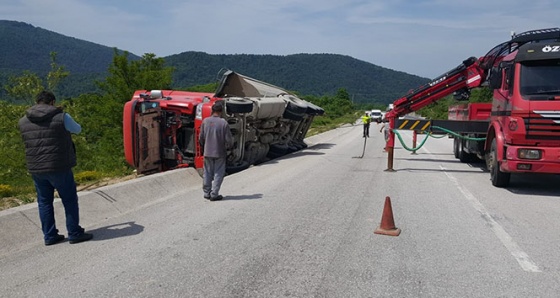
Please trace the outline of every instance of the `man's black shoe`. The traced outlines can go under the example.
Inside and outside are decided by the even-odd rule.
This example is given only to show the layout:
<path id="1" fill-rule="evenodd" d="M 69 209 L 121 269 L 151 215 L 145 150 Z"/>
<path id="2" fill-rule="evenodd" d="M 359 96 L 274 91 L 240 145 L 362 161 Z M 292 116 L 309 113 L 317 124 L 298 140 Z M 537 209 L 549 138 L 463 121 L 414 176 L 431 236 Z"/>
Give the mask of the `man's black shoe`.
<path id="1" fill-rule="evenodd" d="M 92 239 L 93 237 L 93 235 L 89 233 L 83 233 L 82 235 L 76 238 L 68 240 L 70 244 L 74 244 L 87 241 Z"/>
<path id="2" fill-rule="evenodd" d="M 210 195 L 204 195 L 204 199 L 208 199 L 209 200 L 211 198 Z"/>
<path id="3" fill-rule="evenodd" d="M 223 196 L 222 195 L 218 195 L 218 196 L 211 198 L 210 197 L 210 201 L 218 201 L 223 199 Z"/>
<path id="4" fill-rule="evenodd" d="M 45 246 L 48 246 L 56 244 L 62 242 L 65 238 L 65 236 L 63 235 L 58 235 L 54 238 L 48 241 L 45 241 Z"/>

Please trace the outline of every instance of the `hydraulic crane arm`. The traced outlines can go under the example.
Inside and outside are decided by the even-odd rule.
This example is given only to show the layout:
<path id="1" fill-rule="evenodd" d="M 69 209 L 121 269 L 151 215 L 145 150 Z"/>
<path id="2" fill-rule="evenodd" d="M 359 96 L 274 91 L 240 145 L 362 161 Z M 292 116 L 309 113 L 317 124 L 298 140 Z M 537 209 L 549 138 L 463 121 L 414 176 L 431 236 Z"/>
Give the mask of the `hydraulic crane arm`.
<path id="1" fill-rule="evenodd" d="M 429 83 L 420 87 L 394 102 L 393 106 L 393 110 L 387 113 L 386 118 L 394 118 L 403 116 L 411 112 L 417 111 L 422 108 L 454 92 L 466 92 L 470 89 L 478 87 L 486 80 L 487 74 L 486 70 L 480 67 L 479 60 L 474 57 L 470 57 L 461 64 L 448 72 Z"/>
<path id="2" fill-rule="evenodd" d="M 430 82 L 410 92 L 406 95 L 394 101 L 392 110 L 387 112 L 385 116 L 390 122 L 390 132 L 386 147 L 388 154 L 388 167 L 386 171 L 393 171 L 393 151 L 395 139 L 393 131 L 397 118 L 416 111 L 453 93 L 467 99 L 471 89 L 479 87 L 484 83 L 493 80 L 493 73 L 499 73 L 500 69 L 500 64 L 506 56 L 519 49 L 523 45 L 527 43 L 537 42 L 556 41 L 560 40 L 560 28 L 550 28 L 529 31 L 519 34 L 513 35 L 511 40 L 502 43 L 494 47 L 485 55 L 478 59 L 471 57 L 462 62 L 460 65 Z"/>
<path id="3" fill-rule="evenodd" d="M 396 100 L 393 104 L 393 110 L 387 113 L 385 117 L 394 119 L 416 111 L 457 91 L 461 95 L 468 95 L 470 89 L 479 87 L 485 82 L 490 79 L 491 74 L 490 70 L 497 65 L 508 54 L 516 50 L 522 45 L 526 43 L 539 41 L 554 40 L 560 39 L 560 28 L 550 28 L 529 31 L 518 34 L 512 36 L 512 39 L 496 46 L 492 49 L 484 56 L 478 59 L 471 57 L 467 59 L 460 65 L 429 83 L 420 87 L 401 98 Z"/>

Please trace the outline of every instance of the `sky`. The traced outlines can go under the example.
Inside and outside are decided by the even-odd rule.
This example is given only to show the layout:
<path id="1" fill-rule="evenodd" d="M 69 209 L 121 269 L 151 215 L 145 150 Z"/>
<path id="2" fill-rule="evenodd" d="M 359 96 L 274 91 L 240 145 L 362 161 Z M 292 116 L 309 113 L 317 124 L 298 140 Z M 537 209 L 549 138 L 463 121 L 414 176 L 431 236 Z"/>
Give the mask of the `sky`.
<path id="1" fill-rule="evenodd" d="M 90 0 L 0 0 L 0 19 L 18 21 L 68 36 L 127 51 L 140 56 L 148 52 L 163 57 L 188 51 L 199 51 L 211 54 L 261 54 L 284 55 L 303 53 L 328 53 L 345 55 L 390 69 L 429 78 L 435 78 L 452 69 L 471 56 L 481 57 L 496 45 L 511 39 L 511 34 L 537 29 L 559 27 L 560 0 L 462 0 L 273 0 Z"/>

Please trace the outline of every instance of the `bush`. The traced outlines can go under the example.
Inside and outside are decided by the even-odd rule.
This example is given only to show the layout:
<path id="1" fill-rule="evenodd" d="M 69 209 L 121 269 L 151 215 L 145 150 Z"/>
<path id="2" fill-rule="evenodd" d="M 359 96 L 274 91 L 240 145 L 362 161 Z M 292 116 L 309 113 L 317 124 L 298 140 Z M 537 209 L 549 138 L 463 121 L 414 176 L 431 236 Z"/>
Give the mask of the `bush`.
<path id="1" fill-rule="evenodd" d="M 103 177 L 103 174 L 99 172 L 95 171 L 84 171 L 73 175 L 75 176 L 75 180 L 77 183 L 81 183 L 94 181 L 99 180 Z"/>
<path id="2" fill-rule="evenodd" d="M 9 197 L 14 195 L 14 191 L 12 187 L 10 185 L 0 184 L 0 197 Z"/>

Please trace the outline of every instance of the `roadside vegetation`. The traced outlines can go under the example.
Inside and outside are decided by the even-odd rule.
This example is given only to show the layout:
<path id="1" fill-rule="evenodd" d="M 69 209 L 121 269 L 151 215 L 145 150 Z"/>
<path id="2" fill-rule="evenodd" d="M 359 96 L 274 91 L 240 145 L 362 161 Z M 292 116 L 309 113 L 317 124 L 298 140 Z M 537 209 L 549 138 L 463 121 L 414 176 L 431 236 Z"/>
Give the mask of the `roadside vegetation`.
<path id="1" fill-rule="evenodd" d="M 146 54 L 139 60 L 129 59 L 128 52 L 119 52 L 115 50 L 113 60 L 108 70 L 108 75 L 105 80 L 96 82 L 101 92 L 81 95 L 74 98 L 57 98 L 57 104 L 72 116 L 82 127 L 82 133 L 73 137 L 77 153 L 77 165 L 74 169 L 75 178 L 79 189 L 84 189 L 111 179 L 125 179 L 133 174 L 133 169 L 125 162 L 123 149 L 122 130 L 122 116 L 124 103 L 128 101 L 135 90 L 170 89 L 172 80 L 173 68 L 165 66 L 163 58 L 157 58 L 152 54 Z M 24 147 L 17 125 L 19 119 L 25 114 L 25 110 L 33 104 L 35 94 L 40 90 L 49 89 L 56 93 L 60 82 L 72 75 L 56 62 L 56 53 L 51 53 L 51 70 L 44 78 L 32 72 L 26 72 L 19 76 L 11 77 L 8 84 L 3 86 L 11 98 L 18 98 L 18 104 L 10 103 L 2 100 L 0 107 L 0 159 L 2 163 L 0 170 L 0 210 L 34 202 L 36 196 L 33 182 L 25 167 L 25 156 Z M 355 106 L 346 89 L 339 89 L 335 95 L 313 96 L 298 95 L 304 99 L 322 107 L 326 111 L 323 116 L 316 117 L 307 136 L 327 131 L 346 123 L 354 123 L 364 110 L 373 108 L 370 106 Z M 197 86 L 185 86 L 184 90 L 207 92 L 215 91 L 217 83 Z"/>

